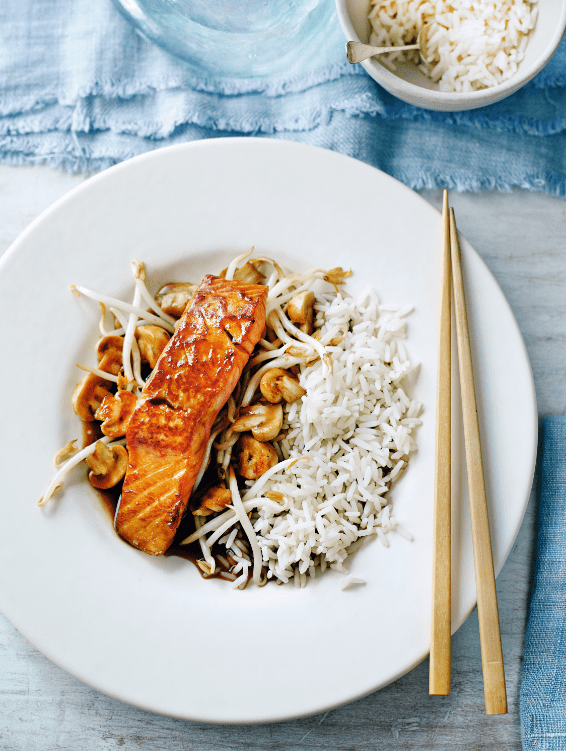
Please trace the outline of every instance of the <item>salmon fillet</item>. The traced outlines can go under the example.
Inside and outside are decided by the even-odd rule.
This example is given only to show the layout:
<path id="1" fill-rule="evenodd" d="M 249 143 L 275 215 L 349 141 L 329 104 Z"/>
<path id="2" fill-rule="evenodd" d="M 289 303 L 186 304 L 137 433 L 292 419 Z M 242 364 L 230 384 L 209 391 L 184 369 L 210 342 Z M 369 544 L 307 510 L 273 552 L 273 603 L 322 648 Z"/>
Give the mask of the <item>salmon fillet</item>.
<path id="1" fill-rule="evenodd" d="M 264 286 L 206 276 L 181 318 L 176 332 L 163 352 L 142 391 L 126 432 L 129 461 L 116 521 L 117 532 L 132 545 L 152 555 L 162 555 L 172 542 L 202 463 L 213 423 L 234 389 L 247 362 L 264 329 L 267 290 Z"/>

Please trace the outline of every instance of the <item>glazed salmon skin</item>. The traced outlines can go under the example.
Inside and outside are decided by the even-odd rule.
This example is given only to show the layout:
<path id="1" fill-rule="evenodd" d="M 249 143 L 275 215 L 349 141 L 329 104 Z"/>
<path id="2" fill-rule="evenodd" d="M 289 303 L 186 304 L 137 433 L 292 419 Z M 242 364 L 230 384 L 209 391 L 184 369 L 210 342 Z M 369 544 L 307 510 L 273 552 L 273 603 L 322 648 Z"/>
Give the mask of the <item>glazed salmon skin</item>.
<path id="1" fill-rule="evenodd" d="M 226 280 L 209 275 L 204 279 L 180 320 L 176 332 L 164 350 L 142 392 L 126 432 L 129 461 L 116 520 L 116 531 L 129 543 L 149 554 L 162 555 L 172 543 L 201 466 L 213 423 L 234 389 L 247 362 L 264 329 L 267 292 L 266 286 Z"/>

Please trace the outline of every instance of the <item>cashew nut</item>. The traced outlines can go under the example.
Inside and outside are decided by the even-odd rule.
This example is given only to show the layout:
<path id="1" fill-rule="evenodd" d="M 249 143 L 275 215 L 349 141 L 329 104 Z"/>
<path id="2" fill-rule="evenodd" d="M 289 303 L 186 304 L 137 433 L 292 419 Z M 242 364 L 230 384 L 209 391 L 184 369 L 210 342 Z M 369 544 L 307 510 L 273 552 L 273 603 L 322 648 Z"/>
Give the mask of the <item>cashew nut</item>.
<path id="1" fill-rule="evenodd" d="M 167 345 L 170 339 L 169 333 L 159 326 L 149 324 L 136 327 L 135 335 L 141 355 L 142 361 L 147 362 L 153 371 L 161 354 Z"/>
<path id="2" fill-rule="evenodd" d="M 110 395 L 109 389 L 112 385 L 112 383 L 103 379 L 99 376 L 92 374 L 88 374 L 75 388 L 72 397 L 72 403 L 73 409 L 79 418 L 85 421 L 93 421 L 95 418 L 94 413 L 97 411 L 105 397 Z"/>
<path id="3" fill-rule="evenodd" d="M 251 259 L 241 267 L 236 269 L 233 274 L 233 279 L 253 284 L 261 284 L 265 278 L 265 275 L 258 270 L 263 265 L 264 261 L 256 259 Z M 229 268 L 225 268 L 220 272 L 219 277 L 224 279 Z"/>
<path id="4" fill-rule="evenodd" d="M 98 362 L 100 363 L 109 351 L 120 353 L 120 362 L 122 354 L 124 341 L 123 337 L 111 334 L 104 337 L 98 342 L 97 351 Z"/>
<path id="5" fill-rule="evenodd" d="M 124 478 L 128 464 L 128 453 L 125 447 L 118 445 L 109 447 L 98 441 L 94 452 L 84 460 L 91 470 L 88 477 L 90 483 L 95 487 L 101 489 L 108 489 L 118 484 Z"/>
<path id="6" fill-rule="evenodd" d="M 97 375 L 90 373 L 75 388 L 72 397 L 72 405 L 75 412 L 82 420 L 91 421 L 95 419 L 94 414 L 100 406 L 105 397 L 110 394 L 112 383 Z M 119 376 L 122 366 L 122 350 L 109 345 L 103 353 L 98 365 L 98 369 L 112 375 Z M 110 336 L 105 339 L 119 338 Z"/>
<path id="7" fill-rule="evenodd" d="M 98 369 L 113 375 L 119 375 L 122 368 L 122 349 L 118 350 L 114 348 L 109 348 L 103 355 L 98 364 Z"/>
<path id="8" fill-rule="evenodd" d="M 118 438 L 125 435 L 131 417 L 134 411 L 137 401 L 136 395 L 128 391 L 119 391 L 113 396 L 109 394 L 105 396 L 100 407 L 96 410 L 95 419 L 103 421 L 100 427 L 103 434 L 112 438 Z"/>
<path id="9" fill-rule="evenodd" d="M 156 301 L 165 313 L 176 318 L 181 317 L 187 305 L 194 295 L 199 285 L 188 283 L 170 283 L 161 287 L 158 291 L 155 296 Z"/>
<path id="10" fill-rule="evenodd" d="M 236 469 L 239 474 L 247 479 L 257 479 L 262 476 L 265 472 L 278 463 L 279 459 L 276 450 L 268 443 L 264 443 L 256 440 L 250 435 L 242 435 L 239 441 L 240 452 Z"/>
<path id="11" fill-rule="evenodd" d="M 232 431 L 239 433 L 251 430 L 254 437 L 257 441 L 266 442 L 274 439 L 279 433 L 281 429 L 283 421 L 283 411 L 281 405 L 277 404 L 268 404 L 258 403 L 253 405 L 241 408 L 238 419 L 232 424 Z"/>
<path id="12" fill-rule="evenodd" d="M 224 486 L 214 486 L 207 490 L 200 499 L 200 504 L 198 508 L 191 513 L 196 516 L 207 516 L 213 513 L 222 511 L 231 503 L 232 499 L 231 491 Z"/>
<path id="13" fill-rule="evenodd" d="M 297 294 L 288 302 L 287 313 L 291 321 L 300 324 L 300 330 L 307 334 L 311 334 L 313 330 L 314 306 L 315 298 L 314 291 L 306 290 Z"/>
<path id="14" fill-rule="evenodd" d="M 297 341 L 298 346 L 292 345 L 287 348 L 286 354 L 295 357 L 305 357 L 305 365 L 311 365 L 320 359 L 320 355 L 306 344 Z M 321 340 L 320 329 L 316 329 L 310 336 L 317 341 Z M 307 356 L 306 352 L 310 352 Z"/>
<path id="15" fill-rule="evenodd" d="M 292 375 L 286 370 L 279 368 L 272 368 L 265 373 L 261 379 L 260 384 L 260 390 L 265 399 L 273 404 L 278 403 L 283 399 L 287 402 L 291 403 L 296 401 L 306 394 L 305 388 L 301 387 L 297 378 Z"/>
<path id="16" fill-rule="evenodd" d="M 265 275 L 259 271 L 259 267 L 261 267 L 264 261 L 259 261 L 254 259 L 250 259 L 240 268 L 234 273 L 234 279 L 253 284 L 260 284 L 265 279 Z"/>

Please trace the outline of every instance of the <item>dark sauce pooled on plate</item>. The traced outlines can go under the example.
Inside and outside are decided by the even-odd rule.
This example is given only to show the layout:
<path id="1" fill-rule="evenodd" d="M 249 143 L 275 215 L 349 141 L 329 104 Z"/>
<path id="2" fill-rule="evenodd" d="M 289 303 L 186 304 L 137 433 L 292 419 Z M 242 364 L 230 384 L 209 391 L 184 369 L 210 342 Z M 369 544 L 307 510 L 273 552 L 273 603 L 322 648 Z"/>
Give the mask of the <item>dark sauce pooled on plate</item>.
<path id="1" fill-rule="evenodd" d="M 184 515 L 172 545 L 165 553 L 165 557 L 174 556 L 181 557 L 193 563 L 203 578 L 219 577 L 220 571 L 210 576 L 206 576 L 197 564 L 197 560 L 202 559 L 202 553 L 198 541 L 189 545 L 179 546 L 180 542 L 195 530 L 194 522 L 191 512 Z M 93 487 L 109 517 L 112 526 L 114 526 L 114 520 L 122 489 L 122 481 L 114 487 L 106 490 Z M 83 447 L 90 445 L 103 436 L 98 421 L 83 422 Z"/>
<path id="2" fill-rule="evenodd" d="M 191 562 L 196 568 L 200 575 L 205 579 L 218 578 L 230 581 L 229 577 L 221 576 L 229 570 L 220 565 L 214 574 L 205 574 L 196 562 L 203 559 L 202 551 L 197 540 L 189 545 L 180 546 L 180 542 L 195 531 L 194 517 L 188 508 L 180 523 L 172 545 L 164 554 L 164 557 L 179 557 Z M 108 514 L 111 523 L 113 527 L 117 508 L 121 495 L 123 482 L 119 482 L 115 487 L 105 490 L 92 487 L 97 493 L 102 505 Z M 100 425 L 97 421 L 85 422 L 83 424 L 83 448 L 93 443 L 104 436 L 100 430 Z M 207 478 L 208 470 L 203 477 L 202 487 L 217 479 L 214 471 Z M 219 554 L 226 559 L 227 552 L 214 545 L 211 552 L 215 557 Z"/>

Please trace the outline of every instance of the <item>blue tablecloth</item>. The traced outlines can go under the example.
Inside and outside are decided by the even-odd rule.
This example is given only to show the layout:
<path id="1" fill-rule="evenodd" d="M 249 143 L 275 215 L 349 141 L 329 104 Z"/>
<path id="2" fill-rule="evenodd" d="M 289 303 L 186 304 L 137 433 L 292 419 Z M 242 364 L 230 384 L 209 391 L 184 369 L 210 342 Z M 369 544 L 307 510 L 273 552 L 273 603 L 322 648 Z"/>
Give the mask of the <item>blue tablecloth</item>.
<path id="1" fill-rule="evenodd" d="M 520 704 L 523 745 L 524 751 L 564 751 L 566 747 L 566 417 L 549 417 L 544 420 L 542 428 L 542 452 L 539 460 L 540 472 L 535 560 L 525 646 Z"/>
<path id="2" fill-rule="evenodd" d="M 98 169 L 163 145 L 204 138 L 250 134 L 295 140 L 334 149 L 369 162 L 415 188 L 441 186 L 459 189 L 526 187 L 563 195 L 566 191 L 566 42 L 562 46 L 546 69 L 522 91 L 494 106 L 463 113 L 432 113 L 405 104 L 386 93 L 359 67 L 344 63 L 344 39 L 336 18 L 319 44 L 282 76 L 252 80 L 204 79 L 136 34 L 108 0 L 4 0 L 0 5 L 0 161 L 13 164 L 44 162 L 73 171 Z"/>

